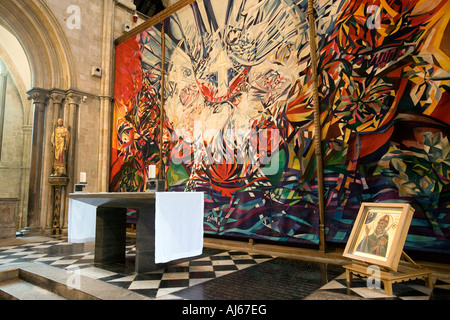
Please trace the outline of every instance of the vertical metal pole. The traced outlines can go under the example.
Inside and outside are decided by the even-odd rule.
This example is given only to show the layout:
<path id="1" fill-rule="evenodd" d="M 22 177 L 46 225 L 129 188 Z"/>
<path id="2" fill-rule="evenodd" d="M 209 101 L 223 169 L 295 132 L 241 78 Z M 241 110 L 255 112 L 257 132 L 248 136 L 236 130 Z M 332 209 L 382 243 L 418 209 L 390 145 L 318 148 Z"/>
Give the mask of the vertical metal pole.
<path id="1" fill-rule="evenodd" d="M 307 11 L 308 15 L 310 36 L 310 51 L 312 75 L 313 95 L 314 119 L 314 132 L 315 152 L 317 164 L 316 168 L 317 172 L 319 205 L 319 250 L 325 252 L 326 248 L 325 239 L 325 230 L 324 228 L 325 224 L 324 191 L 323 171 L 321 130 L 320 109 L 318 90 L 318 73 L 317 50 L 315 37 L 316 33 L 314 13 L 314 5 L 313 0 L 308 0 L 308 7 Z"/>
<path id="2" fill-rule="evenodd" d="M 165 115 L 164 112 L 164 103 L 165 81 L 165 39 L 164 20 L 162 20 L 161 35 L 161 44 L 162 50 L 161 65 L 161 89 L 160 93 L 161 97 L 160 108 L 160 149 L 159 147 L 160 156 L 158 178 L 160 180 L 164 179 L 163 173 L 164 169 L 163 152 L 163 144 L 164 122 Z"/>

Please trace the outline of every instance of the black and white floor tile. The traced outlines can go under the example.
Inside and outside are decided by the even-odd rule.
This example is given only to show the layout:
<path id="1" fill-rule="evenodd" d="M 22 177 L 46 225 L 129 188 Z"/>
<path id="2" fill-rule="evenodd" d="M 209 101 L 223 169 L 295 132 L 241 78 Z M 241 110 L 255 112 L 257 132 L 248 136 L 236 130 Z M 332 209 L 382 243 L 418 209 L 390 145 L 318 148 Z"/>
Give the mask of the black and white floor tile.
<path id="1" fill-rule="evenodd" d="M 134 274 L 125 276 L 115 275 L 100 279 L 136 292 L 152 298 L 177 298 L 172 295 L 174 292 L 226 275 L 266 261 L 272 259 L 272 256 L 258 255 L 253 255 L 246 253 L 234 251 L 228 251 L 206 256 L 172 265 L 160 270 L 143 274 Z"/>
<path id="2" fill-rule="evenodd" d="M 206 281 L 220 277 L 255 265 L 272 259 L 272 256 L 235 251 L 214 250 L 205 248 L 204 252 L 201 256 L 182 260 L 178 263 L 170 264 L 164 269 L 142 274 L 136 274 L 132 265 L 134 260 L 135 246 L 131 244 L 127 245 L 127 265 L 99 265 L 94 263 L 94 251 L 85 251 L 84 244 L 72 244 L 61 239 L 42 242 L 38 242 L 12 246 L 0 247 L 0 265 L 20 263 L 33 261 L 64 269 L 70 272 L 79 272 L 79 274 L 103 281 L 138 293 L 145 296 L 156 299 L 162 298 L 181 299 L 180 297 L 172 296 L 172 293 Z"/>
<path id="3" fill-rule="evenodd" d="M 366 278 L 361 278 L 354 276 L 352 286 L 348 289 L 345 273 L 342 274 L 319 289 L 331 292 L 373 300 L 429 300 L 434 288 L 425 287 L 424 280 L 417 280 L 394 284 L 393 287 L 393 296 L 387 295 L 386 296 L 382 282 L 377 287 L 373 285 L 368 286 Z"/>
<path id="4" fill-rule="evenodd" d="M 443 300 L 450 300 L 450 282 L 437 279 L 433 288 L 426 288 L 422 279 L 393 285 L 393 296 L 386 296 L 383 289 L 369 289 L 365 279 L 355 278 L 351 288 L 347 288 L 344 269 L 340 266 L 279 258 L 271 256 L 237 251 L 229 251 L 205 248 L 202 255 L 188 259 L 183 259 L 170 264 L 166 268 L 152 272 L 140 274 L 134 272 L 135 247 L 131 239 L 127 246 L 126 264 L 101 265 L 94 263 L 94 243 L 86 244 L 68 243 L 66 238 L 44 238 L 47 240 L 0 247 L 0 265 L 13 265 L 17 263 L 32 262 L 42 263 L 71 272 L 76 271 L 83 275 L 109 283 L 143 295 L 152 299 L 194 299 L 198 300 L 235 299 L 276 299 L 292 300 L 303 299 L 312 294 L 316 296 L 322 292 L 332 292 L 343 297 L 355 297 L 371 300 L 428 300 L 432 299 Z M 246 283 L 246 290 L 240 290 L 242 283 Z"/>

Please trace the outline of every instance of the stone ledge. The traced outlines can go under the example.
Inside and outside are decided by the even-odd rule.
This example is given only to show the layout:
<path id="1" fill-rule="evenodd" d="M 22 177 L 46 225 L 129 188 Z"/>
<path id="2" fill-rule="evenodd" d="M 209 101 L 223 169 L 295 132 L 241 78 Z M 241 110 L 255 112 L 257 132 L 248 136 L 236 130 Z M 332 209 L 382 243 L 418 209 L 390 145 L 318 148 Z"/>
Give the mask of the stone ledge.
<path id="1" fill-rule="evenodd" d="M 8 281 L 18 278 L 47 290 L 67 299 L 72 300 L 150 300 L 149 298 L 141 295 L 99 280 L 93 279 L 86 276 L 78 275 L 74 272 L 67 271 L 40 263 L 22 263 L 14 264 L 14 263 L 0 267 L 0 281 Z M 73 281 L 75 276 L 77 277 L 76 281 Z"/>
<path id="2" fill-rule="evenodd" d="M 133 2 L 132 0 L 117 0 L 117 4 L 122 6 L 126 8 L 134 11 L 135 9 L 136 11 L 136 6 Z"/>

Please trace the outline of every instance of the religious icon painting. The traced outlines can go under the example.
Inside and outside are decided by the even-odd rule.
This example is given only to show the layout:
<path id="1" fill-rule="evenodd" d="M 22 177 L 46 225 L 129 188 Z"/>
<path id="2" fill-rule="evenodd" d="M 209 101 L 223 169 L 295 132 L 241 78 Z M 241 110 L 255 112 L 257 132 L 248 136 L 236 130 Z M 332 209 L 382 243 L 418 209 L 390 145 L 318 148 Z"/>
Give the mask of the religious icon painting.
<path id="1" fill-rule="evenodd" d="M 376 265 L 395 271 L 397 271 L 398 265 L 414 211 L 414 209 L 407 203 L 372 203 L 364 202 L 362 204 L 348 241 L 344 251 L 343 256 L 354 260 Z"/>

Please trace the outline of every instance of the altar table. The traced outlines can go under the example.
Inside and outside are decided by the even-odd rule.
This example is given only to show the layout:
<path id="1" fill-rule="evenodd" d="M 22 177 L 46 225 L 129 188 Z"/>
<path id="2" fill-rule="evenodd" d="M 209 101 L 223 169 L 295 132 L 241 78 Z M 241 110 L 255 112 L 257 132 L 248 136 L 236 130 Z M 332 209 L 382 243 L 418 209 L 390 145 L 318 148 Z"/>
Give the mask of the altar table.
<path id="1" fill-rule="evenodd" d="M 123 263 L 125 259 L 126 235 L 126 209 L 137 209 L 136 226 L 136 250 L 135 269 L 137 273 L 153 271 L 164 267 L 171 260 L 198 255 L 202 253 L 203 243 L 203 193 L 191 192 L 128 192 L 116 193 L 69 193 L 69 219 L 68 242 L 86 242 L 95 240 L 95 263 Z"/>

